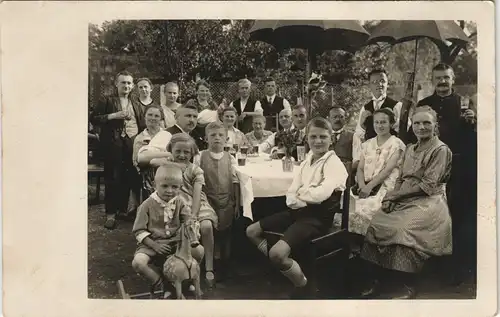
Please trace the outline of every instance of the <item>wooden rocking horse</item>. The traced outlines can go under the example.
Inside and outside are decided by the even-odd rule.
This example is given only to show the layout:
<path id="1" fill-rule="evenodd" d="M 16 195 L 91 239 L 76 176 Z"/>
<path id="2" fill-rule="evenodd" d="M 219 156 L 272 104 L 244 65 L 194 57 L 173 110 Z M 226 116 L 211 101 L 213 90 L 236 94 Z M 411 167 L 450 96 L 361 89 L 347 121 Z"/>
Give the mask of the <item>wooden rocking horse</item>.
<path id="1" fill-rule="evenodd" d="M 201 299 L 200 276 L 200 266 L 196 259 L 194 259 L 191 253 L 191 248 L 199 246 L 198 229 L 194 220 L 189 220 L 182 224 L 179 230 L 180 241 L 178 242 L 175 254 L 169 257 L 165 262 L 163 268 L 163 274 L 166 282 L 172 283 L 175 289 L 177 299 L 186 299 L 182 291 L 183 281 L 192 281 L 195 288 L 195 299 Z"/>

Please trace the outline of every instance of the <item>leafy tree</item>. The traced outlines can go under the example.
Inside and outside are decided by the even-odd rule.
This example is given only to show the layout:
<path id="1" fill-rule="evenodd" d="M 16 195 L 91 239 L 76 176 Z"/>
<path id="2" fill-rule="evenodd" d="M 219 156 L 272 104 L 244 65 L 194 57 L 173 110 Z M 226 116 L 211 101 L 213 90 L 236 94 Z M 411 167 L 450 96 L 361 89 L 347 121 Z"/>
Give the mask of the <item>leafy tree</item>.
<path id="1" fill-rule="evenodd" d="M 253 23 L 249 20 L 120 20 L 105 23 L 100 27 L 90 24 L 89 31 L 90 64 L 100 62 L 111 66 L 115 70 L 128 69 L 141 76 L 147 76 L 155 81 L 163 83 L 169 80 L 179 81 L 184 96 L 194 94 L 194 81 L 199 77 L 215 82 L 234 82 L 241 77 L 248 77 L 260 89 L 264 77 L 272 76 L 276 79 L 281 94 L 293 102 L 301 95 L 305 84 L 305 69 L 307 65 L 307 51 L 300 49 L 275 50 L 271 45 L 261 42 L 249 42 L 249 31 Z M 385 44 L 364 46 L 354 54 L 340 51 L 327 51 L 318 56 L 316 69 L 330 84 L 324 89 L 328 96 L 324 97 L 318 112 L 324 115 L 332 103 L 346 106 L 354 119 L 362 104 L 370 97 L 367 87 L 367 74 L 371 69 L 384 67 L 390 75 L 390 95 L 397 99 L 402 99 L 407 82 L 406 73 L 414 70 L 415 42 L 408 42 L 392 46 Z M 453 64 L 457 77 L 457 85 L 474 85 L 477 81 L 477 52 L 476 25 L 470 21 L 460 21 L 461 25 L 472 38 L 465 50 L 459 52 L 455 50 L 456 58 Z M 426 90 L 430 89 L 430 70 L 440 59 L 440 53 L 435 44 L 425 38 L 418 43 L 416 84 Z M 217 103 L 224 97 L 229 99 L 234 98 L 236 85 L 227 85 L 229 92 L 217 92 L 213 94 Z M 381 22 L 376 20 L 364 21 L 364 26 L 369 32 Z"/>

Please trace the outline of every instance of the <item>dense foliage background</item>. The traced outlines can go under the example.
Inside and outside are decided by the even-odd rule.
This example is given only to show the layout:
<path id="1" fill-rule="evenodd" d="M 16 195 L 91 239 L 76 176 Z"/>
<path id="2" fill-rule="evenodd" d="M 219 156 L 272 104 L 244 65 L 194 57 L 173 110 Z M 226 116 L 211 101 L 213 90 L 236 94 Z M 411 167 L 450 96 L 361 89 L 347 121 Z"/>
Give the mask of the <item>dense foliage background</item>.
<path id="1" fill-rule="evenodd" d="M 214 99 L 218 104 L 223 98 L 232 99 L 236 94 L 235 81 L 246 76 L 254 83 L 254 93 L 259 95 L 262 79 L 270 74 L 277 79 L 281 94 L 290 99 L 294 103 L 303 84 L 307 54 L 306 50 L 296 49 L 277 51 L 270 45 L 262 42 L 250 42 L 248 30 L 252 27 L 253 20 L 119 20 L 106 22 L 99 26 L 91 24 L 89 28 L 89 101 L 112 90 L 112 77 L 118 71 L 127 69 L 139 77 L 148 77 L 156 84 L 163 84 L 170 80 L 180 82 L 183 101 L 194 94 L 194 82 L 201 77 L 213 84 L 212 93 Z M 329 84 L 325 90 L 325 108 L 336 102 L 347 107 L 352 116 L 367 97 L 366 76 L 370 69 L 384 66 L 390 75 L 390 95 L 396 98 L 402 98 L 407 83 L 406 72 L 413 70 L 414 42 L 393 45 L 372 45 L 364 47 L 354 54 L 338 51 L 328 51 L 318 57 L 318 67 L 315 71 L 321 73 Z M 455 70 L 457 90 L 463 94 L 472 95 L 476 93 L 477 71 L 477 52 L 476 25 L 470 21 L 459 21 L 471 40 L 467 48 L 460 53 L 452 64 Z M 417 64 L 416 87 L 428 94 L 430 93 L 430 69 L 440 61 L 439 50 L 430 40 L 419 40 Z M 381 21 L 363 21 L 363 25 L 369 32 Z"/>

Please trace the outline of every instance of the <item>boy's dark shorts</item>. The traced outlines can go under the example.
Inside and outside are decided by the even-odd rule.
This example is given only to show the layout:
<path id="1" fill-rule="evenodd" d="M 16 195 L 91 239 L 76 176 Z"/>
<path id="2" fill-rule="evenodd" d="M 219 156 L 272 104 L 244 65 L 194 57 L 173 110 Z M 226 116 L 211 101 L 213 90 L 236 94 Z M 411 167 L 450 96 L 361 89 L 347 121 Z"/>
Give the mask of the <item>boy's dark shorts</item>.
<path id="1" fill-rule="evenodd" d="M 332 227 L 334 213 L 328 210 L 323 209 L 318 205 L 309 205 L 300 209 L 289 209 L 269 216 L 264 218 L 259 221 L 262 230 L 267 231 L 271 231 L 285 234 L 280 239 L 284 241 L 293 249 L 302 245 L 306 242 L 318 237 L 327 232 Z"/>
<path id="2" fill-rule="evenodd" d="M 159 254 L 151 248 L 141 243 L 137 249 L 135 253 L 135 254 L 142 253 L 148 255 L 151 259 L 151 263 L 156 264 L 161 264 L 163 267 L 163 263 L 166 259 L 168 257 L 176 252 L 177 244 L 176 242 L 170 242 L 169 244 L 171 248 L 169 253 L 161 255 Z M 160 242 L 161 240 L 157 241 Z"/>

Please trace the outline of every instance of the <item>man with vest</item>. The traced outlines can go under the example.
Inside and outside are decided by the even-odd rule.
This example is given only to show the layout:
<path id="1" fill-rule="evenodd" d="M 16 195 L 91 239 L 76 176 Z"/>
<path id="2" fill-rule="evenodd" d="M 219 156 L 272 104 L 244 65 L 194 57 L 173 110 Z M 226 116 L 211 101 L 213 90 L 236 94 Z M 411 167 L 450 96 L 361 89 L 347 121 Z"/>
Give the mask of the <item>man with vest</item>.
<path id="1" fill-rule="evenodd" d="M 429 106 L 437 113 L 440 140 L 447 144 L 453 153 L 451 178 L 447 185 L 447 190 L 449 195 L 450 213 L 452 217 L 453 247 L 453 262 L 458 264 L 452 278 L 458 283 L 469 274 L 474 275 L 476 267 L 477 197 L 477 142 L 475 106 L 454 91 L 453 86 L 455 78 L 454 72 L 451 66 L 441 63 L 432 68 L 432 83 L 435 89 L 432 95 L 419 101 L 417 106 Z"/>
<path id="2" fill-rule="evenodd" d="M 369 85 L 372 95 L 372 100 L 363 106 L 360 111 L 358 123 L 355 132 L 361 140 L 363 142 L 376 136 L 376 135 L 373 125 L 373 111 L 383 108 L 390 108 L 395 114 L 396 121 L 392 128 L 395 132 L 399 132 L 399 121 L 402 105 L 402 103 L 387 97 L 388 80 L 387 73 L 383 70 L 374 70 L 369 73 Z"/>
<path id="3" fill-rule="evenodd" d="M 142 112 L 138 105 L 131 100 L 130 94 L 134 86 L 132 75 L 127 71 L 118 73 L 115 79 L 116 95 L 109 97 L 98 103 L 90 119 L 91 123 L 100 127 L 100 143 L 104 160 L 105 198 L 105 207 L 106 217 L 105 228 L 113 230 L 116 226 L 116 215 L 119 213 L 126 213 L 128 205 L 130 191 L 135 181 L 137 181 L 137 173 L 132 161 L 133 145 L 133 140 L 140 130 L 139 124 L 141 121 Z"/>
<path id="4" fill-rule="evenodd" d="M 285 99 L 276 95 L 276 83 L 274 79 L 269 77 L 264 80 L 265 85 L 264 90 L 265 95 L 261 102 L 263 114 L 266 118 L 266 129 L 274 132 L 275 117 L 279 114 L 281 110 L 286 109 L 291 109 L 290 103 Z"/>
<path id="5" fill-rule="evenodd" d="M 332 148 L 340 159 L 344 162 L 352 162 L 352 170 L 355 171 L 359 162 L 361 147 L 361 142 L 358 136 L 352 132 L 345 130 L 346 112 L 344 108 L 340 107 L 332 107 L 329 112 L 329 120 L 332 126 L 333 131 L 332 136 Z"/>
<path id="6" fill-rule="evenodd" d="M 251 87 L 251 82 L 247 78 L 238 80 L 238 88 L 239 98 L 234 101 L 230 103 L 229 107 L 233 107 L 237 110 L 238 118 L 238 129 L 244 133 L 252 132 L 252 117 L 256 115 L 263 115 L 263 110 L 260 101 L 254 99 L 250 97 Z"/>

